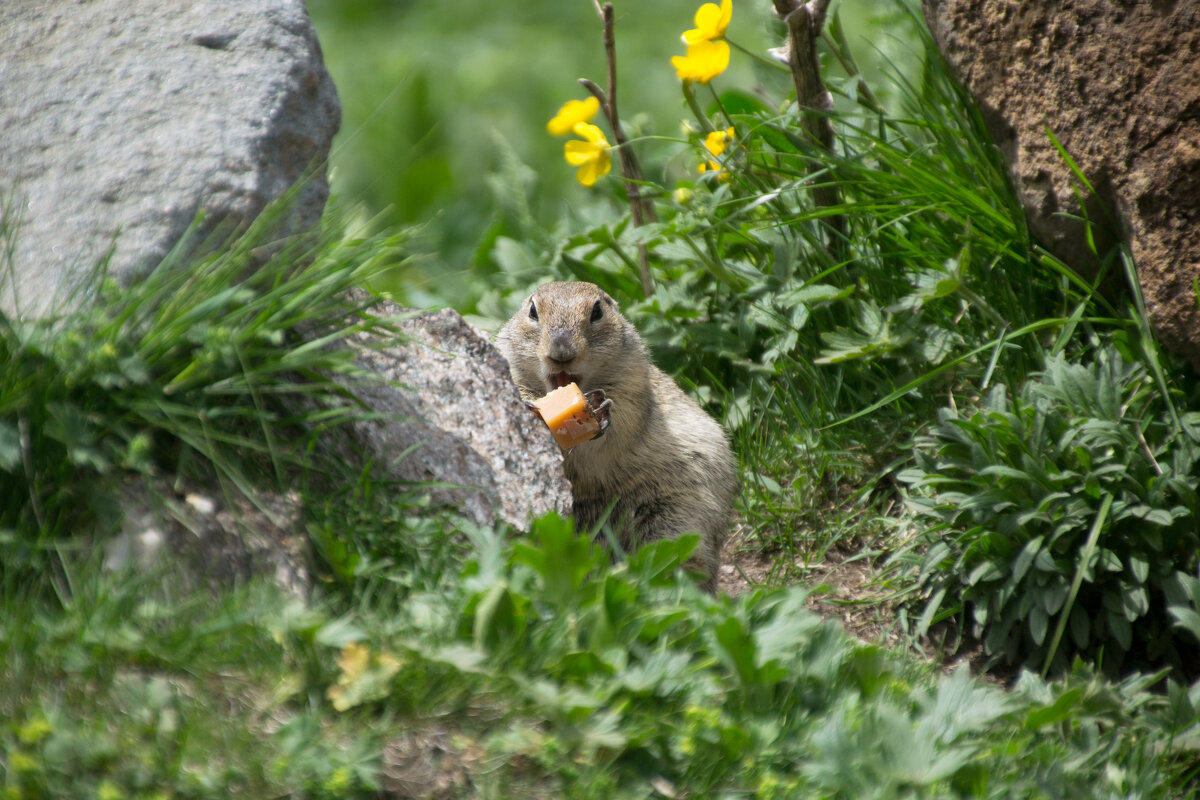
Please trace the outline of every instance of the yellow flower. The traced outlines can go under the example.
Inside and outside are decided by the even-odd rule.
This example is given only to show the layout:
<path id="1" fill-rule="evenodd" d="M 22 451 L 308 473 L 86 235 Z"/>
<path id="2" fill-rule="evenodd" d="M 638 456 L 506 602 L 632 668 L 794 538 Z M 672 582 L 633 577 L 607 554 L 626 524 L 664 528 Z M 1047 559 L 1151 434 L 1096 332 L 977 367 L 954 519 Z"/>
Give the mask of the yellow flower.
<path id="1" fill-rule="evenodd" d="M 726 148 L 727 144 L 735 138 L 735 132 L 733 126 L 723 131 L 719 130 L 714 130 L 707 135 L 704 144 L 705 148 L 714 156 L 719 156 L 723 154 Z"/>
<path id="2" fill-rule="evenodd" d="M 351 681 L 356 680 L 361 677 L 368 667 L 371 655 L 369 647 L 354 641 L 346 644 L 337 660 L 338 666 L 346 680 Z"/>
<path id="3" fill-rule="evenodd" d="M 722 0 L 720 8 L 714 3 L 706 3 L 699 8 L 694 17 L 695 29 L 687 31 L 681 37 L 685 43 L 692 44 L 702 41 L 709 41 L 722 38 L 731 19 L 732 11 L 732 0 Z"/>
<path id="4" fill-rule="evenodd" d="M 595 116 L 599 109 L 599 100 L 595 97 L 590 97 L 582 101 L 575 100 L 569 101 L 561 107 L 557 113 L 547 124 L 547 129 L 550 134 L 558 136 L 563 136 L 572 132 L 578 124 L 588 123 Z"/>
<path id="5" fill-rule="evenodd" d="M 571 140 L 564 145 L 564 156 L 568 163 L 579 168 L 577 172 L 577 180 L 583 185 L 588 187 L 593 186 L 597 179 L 607 174 L 611 170 L 610 146 L 601 130 L 596 126 L 586 123 L 579 123 L 572 128 L 576 135 L 583 137 L 587 141 Z"/>
<path id="6" fill-rule="evenodd" d="M 704 146 L 714 157 L 722 155 L 731 141 L 735 138 L 734 128 L 730 127 L 724 131 L 716 130 L 709 133 L 705 138 Z M 715 160 L 709 160 L 700 164 L 698 169 L 699 173 L 712 172 L 724 172 L 724 166 Z M 728 173 L 720 175 L 721 180 L 728 180 Z"/>
<path id="7" fill-rule="evenodd" d="M 724 41 L 701 40 L 688 45 L 686 56 L 673 56 L 671 62 L 681 80 L 689 80 L 707 83 L 714 77 L 722 73 L 728 66 L 730 58 L 730 46 Z"/>

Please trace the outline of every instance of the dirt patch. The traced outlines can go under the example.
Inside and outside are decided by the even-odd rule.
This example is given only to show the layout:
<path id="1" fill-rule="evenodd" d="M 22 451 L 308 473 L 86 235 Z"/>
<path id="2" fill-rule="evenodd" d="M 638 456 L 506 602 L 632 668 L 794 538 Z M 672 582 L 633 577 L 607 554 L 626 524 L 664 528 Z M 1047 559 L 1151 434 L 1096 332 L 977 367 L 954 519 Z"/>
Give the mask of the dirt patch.
<path id="1" fill-rule="evenodd" d="M 837 621 L 848 632 L 864 642 L 900 646 L 902 639 L 893 604 L 886 600 L 887 591 L 876 583 L 877 571 L 870 558 L 862 554 L 841 550 L 827 551 L 824 561 L 815 564 L 807 563 L 800 557 L 784 561 L 782 553 L 765 551 L 748 543 L 748 531 L 742 526 L 725 543 L 719 577 L 719 592 L 734 597 L 758 587 L 800 583 L 813 590 L 805 605 L 821 617 Z"/>
<path id="2" fill-rule="evenodd" d="M 979 642 L 962 639 L 953 624 L 945 622 L 936 626 L 924 637 L 916 641 L 904 633 L 899 622 L 897 605 L 888 598 L 889 590 L 879 582 L 879 566 L 866 552 L 870 548 L 829 550 L 823 562 L 812 564 L 799 559 L 785 560 L 780 552 L 767 552 L 751 543 L 745 527 L 739 527 L 724 545 L 719 580 L 719 591 L 733 598 L 760 587 L 774 587 L 800 583 L 812 589 L 805 606 L 822 618 L 838 622 L 847 633 L 864 643 L 899 649 L 909 649 L 948 672 L 967 662 L 976 677 L 997 685 L 1009 684 L 1016 679 L 1017 671 L 994 668 L 988 673 L 988 660 Z"/>

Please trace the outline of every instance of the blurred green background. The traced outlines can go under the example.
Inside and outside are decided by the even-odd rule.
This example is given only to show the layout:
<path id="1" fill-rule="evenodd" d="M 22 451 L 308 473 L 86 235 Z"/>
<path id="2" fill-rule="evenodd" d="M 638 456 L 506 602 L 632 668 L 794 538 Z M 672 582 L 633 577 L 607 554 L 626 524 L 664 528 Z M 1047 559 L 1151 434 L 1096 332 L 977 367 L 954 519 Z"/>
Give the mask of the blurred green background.
<path id="1" fill-rule="evenodd" d="M 501 234 L 520 240 L 531 237 L 530 224 L 550 229 L 575 215 L 595 222 L 621 208 L 604 194 L 620 195 L 619 181 L 604 181 L 591 191 L 579 186 L 562 156 L 563 142 L 545 132 L 545 124 L 563 102 L 588 96 L 576 79 L 586 77 L 606 86 L 601 22 L 592 0 L 527 0 L 503 3 L 459 0 L 432 3 L 407 0 L 307 0 L 343 106 L 342 128 L 333 146 L 332 171 L 335 204 L 355 216 L 389 226 L 420 224 L 423 257 L 380 287 L 413 306 L 451 306 L 472 312 L 492 270 L 491 242 Z M 630 135 L 682 138 L 681 121 L 689 117 L 670 58 L 686 52 L 679 35 L 691 26 L 698 0 L 616 1 L 619 111 Z M 916 53 L 911 32 L 897 23 L 896 5 L 855 0 L 834 3 L 864 74 L 878 69 L 885 59 L 904 61 Z M 736 0 L 728 36 L 734 43 L 763 56 L 783 39 L 769 0 Z M 772 96 L 786 96 L 786 76 L 735 49 L 730 69 L 713 82 L 720 91 L 735 88 L 752 91 L 763 82 L 774 83 Z M 691 165 L 670 161 L 679 148 L 657 138 L 638 145 L 648 179 L 668 185 L 687 175 Z M 700 101 L 706 105 L 712 96 L 701 86 Z"/>

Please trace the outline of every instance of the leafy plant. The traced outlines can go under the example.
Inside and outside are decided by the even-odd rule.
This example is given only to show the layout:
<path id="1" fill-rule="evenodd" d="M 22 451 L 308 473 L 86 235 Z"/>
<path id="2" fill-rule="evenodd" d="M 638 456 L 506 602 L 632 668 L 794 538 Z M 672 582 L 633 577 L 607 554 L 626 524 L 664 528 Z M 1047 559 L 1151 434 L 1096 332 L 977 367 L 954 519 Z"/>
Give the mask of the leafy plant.
<path id="1" fill-rule="evenodd" d="M 110 484 L 126 475 L 150 476 L 165 471 L 217 481 L 253 497 L 256 487 L 306 472 L 317 463 L 307 455 L 324 431 L 361 413 L 335 378 L 357 374 L 351 350 L 340 342 L 355 331 L 393 331 L 393 323 L 362 313 L 369 296 L 353 299 L 348 293 L 400 258 L 403 235 L 361 237 L 345 234 L 331 219 L 326 233 L 273 243 L 286 198 L 236 238 L 206 243 L 200 256 L 193 254 L 196 243 L 186 238 L 148 277 L 128 287 L 104 277 L 101 263 L 88 299 L 60 317 L 30 320 L 0 316 L 0 528 L 21 533 L 0 539 L 0 582 L 9 590 L 60 560 L 56 552 L 77 546 L 77 534 L 109 530 L 118 516 Z"/>
<path id="2" fill-rule="evenodd" d="M 1178 665 L 1189 648 L 1172 634 L 1166 604 L 1179 596 L 1177 572 L 1195 573 L 1200 552 L 1196 485 L 1200 415 L 1184 414 L 1177 425 L 1142 362 L 1128 362 L 1114 346 L 1103 346 L 1088 364 L 1074 364 L 1060 354 L 1011 398 L 1005 386 L 995 386 L 979 409 L 941 411 L 938 422 L 917 440 L 915 465 L 898 476 L 913 488 L 909 502 L 920 523 L 929 522 L 897 561 L 924 602 L 917 633 L 950 613 L 963 612 L 970 631 L 994 659 L 1061 670 L 1077 652 L 1117 669 L 1164 662 Z"/>
<path id="3" fill-rule="evenodd" d="M 1079 663 L 1062 683 L 1048 683 L 1026 674 L 1011 693 L 974 681 L 965 668 L 943 676 L 880 648 L 856 641 L 806 610 L 803 587 L 750 592 L 736 599 L 713 599 L 676 572 L 695 542 L 657 542 L 613 567 L 591 540 L 554 515 L 537 521 L 530 538 L 507 542 L 485 530 L 470 533 L 474 551 L 457 583 L 409 596 L 404 606 L 383 617 L 361 612 L 355 622 L 362 638 L 340 650 L 340 673 L 329 694 L 349 714 L 366 709 L 414 712 L 424 719 L 445 719 L 474 697 L 472 718 L 460 728 L 456 749 L 490 752 L 495 768 L 473 773 L 460 795 L 490 791 L 500 795 L 632 798 L 651 795 L 873 798 L 1055 795 L 1069 790 L 1098 798 L 1111 789 L 1153 796 L 1180 774 L 1193 746 L 1198 691 L 1175 686 L 1167 699 L 1147 691 L 1162 675 L 1134 678 L 1114 687 Z M 1158 754 L 1152 748 L 1170 730 L 1181 738 Z M 414 692 L 423 698 L 418 710 L 411 705 Z M 458 614 L 443 614 L 448 601 Z"/>
<path id="4" fill-rule="evenodd" d="M 531 286 L 551 278 L 594 281 L 615 296 L 651 345 L 657 363 L 683 380 L 753 451 L 744 508 L 780 511 L 780 524 L 754 525 L 764 544 L 792 552 L 825 526 L 811 519 L 844 506 L 846 498 L 906 455 L 911 419 L 933 416 L 941 396 L 969 383 L 1018 385 L 1043 362 L 1043 346 L 1057 331 L 1066 340 L 1083 320 L 1098 320 L 1105 301 L 1030 241 L 1022 211 L 978 111 L 954 79 L 911 10 L 897 5 L 887 11 L 891 24 L 913 27 L 918 70 L 888 70 L 886 79 L 867 89 L 835 12 L 821 53 L 842 65 L 845 76 L 828 80 L 836 101 L 831 148 L 817 146 L 805 136 L 806 113 L 789 107 L 787 68 L 758 63 L 763 91 L 754 94 L 735 88 L 683 81 L 683 94 L 695 118 L 684 121 L 684 138 L 635 138 L 622 148 L 645 153 L 670 148 L 669 166 L 632 182 L 654 206 L 657 222 L 592 213 L 552 230 L 530 227 L 490 243 L 494 291 L 479 303 L 479 312 L 502 320 Z M 654 292 L 648 295 L 638 273 L 644 251 Z M 818 204 L 816 194 L 833 187 L 841 200 L 834 206 Z M 522 184 L 511 180 L 512 207 L 521 207 Z M 808 459 L 815 439 L 826 454 Z"/>

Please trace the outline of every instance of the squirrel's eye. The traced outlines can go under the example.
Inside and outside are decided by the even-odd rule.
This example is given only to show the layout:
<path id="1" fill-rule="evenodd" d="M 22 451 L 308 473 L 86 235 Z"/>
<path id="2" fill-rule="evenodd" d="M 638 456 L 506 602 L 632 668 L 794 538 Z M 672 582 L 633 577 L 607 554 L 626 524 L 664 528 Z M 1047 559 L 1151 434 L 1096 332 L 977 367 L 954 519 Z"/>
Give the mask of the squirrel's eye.
<path id="1" fill-rule="evenodd" d="M 529 318 L 534 321 L 537 321 L 539 317 L 536 306 L 531 300 L 529 314 Z"/>
<path id="2" fill-rule="evenodd" d="M 603 315 L 603 311 L 601 303 L 598 299 L 594 304 L 591 311 L 590 320 L 591 322 L 595 322 L 601 319 Z"/>

